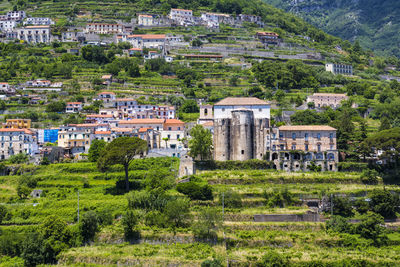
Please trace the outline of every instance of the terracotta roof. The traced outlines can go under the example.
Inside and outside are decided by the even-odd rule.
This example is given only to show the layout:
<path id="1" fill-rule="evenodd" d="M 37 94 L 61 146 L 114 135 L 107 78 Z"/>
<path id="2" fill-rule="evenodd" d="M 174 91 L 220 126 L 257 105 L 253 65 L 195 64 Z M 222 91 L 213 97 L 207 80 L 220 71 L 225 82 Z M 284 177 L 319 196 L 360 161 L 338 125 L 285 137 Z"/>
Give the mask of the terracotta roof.
<path id="1" fill-rule="evenodd" d="M 123 120 L 119 121 L 119 124 L 160 124 L 164 123 L 164 119 L 132 119 L 130 120 Z"/>
<path id="2" fill-rule="evenodd" d="M 32 134 L 34 133 L 30 130 L 28 129 L 24 129 L 8 128 L 2 128 L 1 127 L 0 132 L 24 132 L 26 134 Z"/>
<path id="3" fill-rule="evenodd" d="M 128 50 L 133 51 L 141 51 L 144 49 L 138 48 L 131 48 Z"/>
<path id="4" fill-rule="evenodd" d="M 142 14 L 139 14 L 139 17 L 151 17 L 151 18 L 154 16 Z"/>
<path id="5" fill-rule="evenodd" d="M 176 119 L 166 119 L 165 123 L 163 124 L 170 125 L 184 125 L 184 122 L 180 120 Z"/>
<path id="6" fill-rule="evenodd" d="M 100 78 L 105 79 L 111 79 L 112 77 L 112 75 L 104 75 Z"/>
<path id="7" fill-rule="evenodd" d="M 87 118 L 112 118 L 113 116 L 114 115 L 110 115 L 94 114 L 89 114 L 91 115 L 86 115 Z"/>
<path id="8" fill-rule="evenodd" d="M 95 131 L 95 134 L 103 135 L 107 135 L 111 134 L 111 131 Z"/>
<path id="9" fill-rule="evenodd" d="M 254 97 L 228 97 L 224 99 L 215 104 L 214 106 L 224 106 L 243 105 L 269 105 L 269 103 Z"/>
<path id="10" fill-rule="evenodd" d="M 133 128 L 111 128 L 111 131 L 116 132 L 133 132 Z"/>
<path id="11" fill-rule="evenodd" d="M 146 132 L 149 130 L 153 130 L 153 128 L 149 127 L 145 128 L 141 128 L 139 129 L 139 133 Z"/>
<path id="12" fill-rule="evenodd" d="M 104 23 L 89 23 L 86 25 L 110 25 L 119 26 L 123 26 L 119 24 L 114 24 Z"/>
<path id="13" fill-rule="evenodd" d="M 106 91 L 98 93 L 98 95 L 104 94 L 108 94 L 115 95 L 115 93 L 113 92 L 109 92 Z"/>
<path id="14" fill-rule="evenodd" d="M 5 82 L 1 82 L 0 84 L 8 85 L 9 84 Z"/>
<path id="15" fill-rule="evenodd" d="M 50 26 L 27 26 L 24 28 L 50 28 Z"/>
<path id="16" fill-rule="evenodd" d="M 280 36 L 276 33 L 272 32 L 257 32 L 257 35 L 266 36 Z"/>
<path id="17" fill-rule="evenodd" d="M 205 122 L 204 124 L 200 124 L 203 126 L 208 127 L 213 127 L 214 125 L 215 124 L 211 121 L 207 121 L 209 122 Z"/>
<path id="18" fill-rule="evenodd" d="M 67 105 L 72 105 L 70 104 L 74 105 L 72 104 L 78 104 L 79 105 L 83 103 L 81 102 L 67 102 Z"/>
<path id="19" fill-rule="evenodd" d="M 298 125 L 294 126 L 282 126 L 278 128 L 281 131 L 336 131 L 336 129 L 332 127 L 325 125 Z"/>

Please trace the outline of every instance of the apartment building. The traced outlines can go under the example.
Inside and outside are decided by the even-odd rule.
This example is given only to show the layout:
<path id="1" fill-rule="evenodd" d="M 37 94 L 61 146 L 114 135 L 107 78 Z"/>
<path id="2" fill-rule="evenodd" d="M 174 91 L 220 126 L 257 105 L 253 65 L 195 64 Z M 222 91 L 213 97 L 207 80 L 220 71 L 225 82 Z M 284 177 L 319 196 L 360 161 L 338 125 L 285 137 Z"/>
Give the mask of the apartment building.
<path id="1" fill-rule="evenodd" d="M 166 35 L 164 34 L 137 34 L 135 35 L 123 35 L 117 36 L 118 43 L 119 42 L 128 42 L 135 48 L 144 49 L 142 48 L 156 49 L 163 50 L 165 46 L 166 42 Z"/>
<path id="2" fill-rule="evenodd" d="M 132 119 L 128 120 L 122 120 L 118 122 L 118 127 L 123 128 L 139 129 L 142 128 L 151 128 L 155 130 L 159 131 L 163 129 L 164 119 Z"/>
<path id="3" fill-rule="evenodd" d="M 115 101 L 116 100 L 116 96 L 114 92 L 100 92 L 99 94 L 98 92 L 97 99 L 95 100 L 100 100 L 104 102 L 105 103 L 111 103 Z"/>
<path id="4" fill-rule="evenodd" d="M 153 15 L 139 14 L 138 17 L 138 25 L 143 26 L 153 26 L 154 24 L 154 19 Z"/>
<path id="5" fill-rule="evenodd" d="M 180 25 L 185 25 L 193 23 L 194 19 L 192 10 L 180 9 L 171 9 L 170 12 L 169 17 L 172 21 L 173 20 Z"/>
<path id="6" fill-rule="evenodd" d="M 26 25 L 52 25 L 55 23 L 50 18 L 44 17 L 29 17 L 31 18 L 26 18 L 26 19 L 23 24 Z"/>
<path id="7" fill-rule="evenodd" d="M 256 34 L 256 38 L 260 40 L 263 44 L 272 44 L 276 45 L 279 44 L 279 36 L 277 33 L 271 32 L 257 32 Z"/>
<path id="8" fill-rule="evenodd" d="M 17 22 L 13 20 L 6 20 L 4 21 L 0 21 L 0 30 L 3 32 L 12 32 L 16 26 L 17 24 Z"/>
<path id="9" fill-rule="evenodd" d="M 7 13 L 5 17 L 5 20 L 7 20 L 22 21 L 26 16 L 26 15 L 25 11 L 11 11 L 7 12 Z"/>
<path id="10" fill-rule="evenodd" d="M 66 111 L 64 112 L 69 113 L 79 113 L 83 108 L 83 103 L 81 102 L 67 102 L 66 107 Z"/>
<path id="11" fill-rule="evenodd" d="M 39 43 L 50 43 L 51 39 L 50 31 L 50 27 L 48 26 L 25 26 L 27 27 L 17 29 L 17 39 L 30 43 L 36 44 Z"/>
<path id="12" fill-rule="evenodd" d="M 276 169 L 281 169 L 289 171 L 294 171 L 307 170 L 313 164 L 321 167 L 321 170 L 336 171 L 339 154 L 337 148 L 336 129 L 329 126 L 319 125 L 303 125 L 299 126 L 283 126 L 271 130 L 270 139 L 270 158 L 274 163 Z"/>
<path id="13" fill-rule="evenodd" d="M 176 119 L 166 119 L 163 125 L 163 131 L 161 131 L 161 141 L 160 148 L 180 149 L 179 150 L 183 149 L 183 142 L 182 140 L 185 136 L 185 127 L 184 122 Z"/>
<path id="14" fill-rule="evenodd" d="M 106 34 L 120 34 L 124 32 L 124 26 L 120 24 L 115 24 L 97 23 L 88 23 L 85 28 L 84 31 L 86 33 Z"/>
<path id="15" fill-rule="evenodd" d="M 31 128 L 31 119 L 7 119 L 5 123 L 3 123 L 3 128 L 20 129 L 27 129 Z"/>
<path id="16" fill-rule="evenodd" d="M 36 133 L 28 129 L 3 128 L 0 131 L 0 159 L 2 160 L 7 159 L 11 156 L 16 155 L 22 153 L 32 156 L 36 153 L 38 153 L 38 149 Z"/>
<path id="17" fill-rule="evenodd" d="M 340 107 L 342 101 L 348 100 L 348 96 L 344 94 L 321 93 L 320 93 L 314 93 L 314 94 L 307 97 L 307 103 L 311 102 L 315 104 L 315 107 L 319 108 L 326 107 L 330 107 L 334 109 Z"/>
<path id="18" fill-rule="evenodd" d="M 336 75 L 338 74 L 345 75 L 353 75 L 353 69 L 352 65 L 345 64 L 327 63 L 325 66 L 326 71 L 330 72 Z"/>

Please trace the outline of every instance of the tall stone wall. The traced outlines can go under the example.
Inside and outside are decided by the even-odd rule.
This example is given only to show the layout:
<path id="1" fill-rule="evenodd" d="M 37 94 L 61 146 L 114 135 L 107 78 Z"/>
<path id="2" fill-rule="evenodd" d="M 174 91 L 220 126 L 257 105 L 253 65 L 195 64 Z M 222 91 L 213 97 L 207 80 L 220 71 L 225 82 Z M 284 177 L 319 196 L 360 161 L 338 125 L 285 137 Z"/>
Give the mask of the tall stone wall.
<path id="1" fill-rule="evenodd" d="M 223 161 L 230 160 L 230 149 L 230 142 L 231 120 L 229 119 L 218 119 L 214 121 L 214 159 L 218 161 Z"/>
<path id="2" fill-rule="evenodd" d="M 234 110 L 232 112 L 231 135 L 230 139 L 232 143 L 231 154 L 231 160 L 237 160 L 241 161 L 248 160 L 254 158 L 254 116 L 252 110 Z"/>

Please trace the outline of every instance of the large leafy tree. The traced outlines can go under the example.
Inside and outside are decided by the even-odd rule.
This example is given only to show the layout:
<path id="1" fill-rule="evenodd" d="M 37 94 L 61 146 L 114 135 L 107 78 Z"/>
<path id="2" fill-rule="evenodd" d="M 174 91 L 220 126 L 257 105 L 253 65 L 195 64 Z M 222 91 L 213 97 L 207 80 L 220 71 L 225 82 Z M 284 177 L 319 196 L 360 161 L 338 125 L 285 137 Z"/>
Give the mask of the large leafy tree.
<path id="1" fill-rule="evenodd" d="M 210 157 L 213 149 L 212 137 L 211 132 L 206 129 L 202 126 L 200 125 L 195 125 L 190 132 L 191 137 L 192 137 L 189 141 L 190 156 L 194 158 L 198 156 L 199 156 L 201 160 L 204 160 Z"/>
<path id="2" fill-rule="evenodd" d="M 380 150 L 384 152 L 381 156 L 382 159 L 385 159 L 396 164 L 398 163 L 400 155 L 400 127 L 396 127 L 391 129 L 381 131 L 372 135 L 365 139 L 362 145 L 370 148 L 370 153 L 374 153 L 373 149 Z"/>
<path id="3" fill-rule="evenodd" d="M 88 152 L 88 157 L 89 161 L 94 162 L 96 162 L 100 156 L 104 149 L 107 144 L 104 140 L 94 140 L 91 145 Z"/>
<path id="4" fill-rule="evenodd" d="M 105 171 L 109 167 L 116 164 L 120 164 L 124 166 L 125 174 L 126 191 L 129 191 L 129 179 L 128 168 L 130 164 L 134 159 L 137 155 L 143 155 L 147 150 L 147 142 L 137 137 L 120 137 L 115 139 L 105 147 L 102 154 L 97 162 L 99 170 Z"/>

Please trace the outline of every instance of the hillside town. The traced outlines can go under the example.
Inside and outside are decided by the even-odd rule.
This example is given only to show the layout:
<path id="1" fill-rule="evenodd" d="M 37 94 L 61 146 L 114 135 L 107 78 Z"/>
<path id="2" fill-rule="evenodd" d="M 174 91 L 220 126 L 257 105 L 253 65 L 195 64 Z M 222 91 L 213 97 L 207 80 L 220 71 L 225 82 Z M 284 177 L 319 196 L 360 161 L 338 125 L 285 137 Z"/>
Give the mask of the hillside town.
<path id="1" fill-rule="evenodd" d="M 371 49 L 366 38 L 339 39 L 297 16 L 297 9 L 304 8 L 313 14 L 327 8 L 311 1 L 292 1 L 295 8 L 287 13 L 275 6 L 281 0 L 196 0 L 184 1 L 162 0 L 56 1 L 10 0 L 0 4 L 0 266 L 173 266 L 194 267 L 257 266 L 289 266 L 300 267 L 399 266 L 400 239 L 400 58 Z M 389 21 L 382 32 L 387 32 L 396 22 Z M 354 11 L 355 18 L 364 14 Z M 382 9 L 376 4 L 376 14 Z M 325 21 L 323 16 L 315 19 Z"/>

